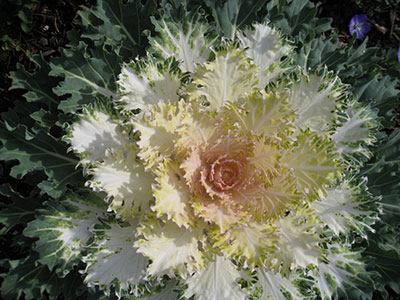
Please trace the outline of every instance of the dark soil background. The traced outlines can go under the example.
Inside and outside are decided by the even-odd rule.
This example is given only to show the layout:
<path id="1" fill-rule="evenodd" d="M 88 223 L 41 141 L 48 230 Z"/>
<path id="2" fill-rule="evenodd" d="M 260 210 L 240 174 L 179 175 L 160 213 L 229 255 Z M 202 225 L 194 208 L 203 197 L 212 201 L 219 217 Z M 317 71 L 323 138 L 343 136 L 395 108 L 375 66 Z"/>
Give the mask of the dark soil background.
<path id="1" fill-rule="evenodd" d="M 0 0 L 0 112 L 7 111 L 8 107 L 12 106 L 14 101 L 21 98 L 25 91 L 17 90 L 9 90 L 11 83 L 9 72 L 16 70 L 18 64 L 22 65 L 29 71 L 34 71 L 34 65 L 28 58 L 34 54 L 40 54 L 46 59 L 59 55 L 58 49 L 68 44 L 67 33 L 70 29 L 81 30 L 76 22 L 77 12 L 84 7 L 90 7 L 95 4 L 97 0 Z M 342 43 L 349 43 L 351 38 L 348 27 L 351 18 L 356 14 L 368 13 L 371 30 L 368 34 L 368 46 L 375 46 L 385 49 L 397 49 L 400 45 L 400 7 L 383 5 L 382 1 L 376 0 L 377 7 L 368 7 L 368 12 L 364 11 L 358 4 L 357 0 L 336 1 L 332 0 L 311 0 L 318 5 L 318 17 L 327 17 L 332 18 L 332 25 Z M 10 183 L 13 188 L 24 195 L 28 195 L 32 188 L 28 185 L 24 184 L 9 176 L 10 169 L 16 162 L 0 162 L 0 184 Z M 11 233 L 0 237 L 0 258 L 18 259 L 24 254 L 18 249 L 10 246 L 10 241 L 15 236 L 21 233 L 22 228 L 16 228 Z M 400 296 L 389 290 L 388 300 L 400 300 Z M 374 294 L 373 300 L 383 300 L 382 296 Z M 25 10 L 25 15 L 19 16 L 21 9 Z M 1 202 L 7 202 L 7 199 L 2 199 Z M 21 24 L 25 26 L 23 31 Z M 374 1 L 365 1 L 370 3 Z"/>

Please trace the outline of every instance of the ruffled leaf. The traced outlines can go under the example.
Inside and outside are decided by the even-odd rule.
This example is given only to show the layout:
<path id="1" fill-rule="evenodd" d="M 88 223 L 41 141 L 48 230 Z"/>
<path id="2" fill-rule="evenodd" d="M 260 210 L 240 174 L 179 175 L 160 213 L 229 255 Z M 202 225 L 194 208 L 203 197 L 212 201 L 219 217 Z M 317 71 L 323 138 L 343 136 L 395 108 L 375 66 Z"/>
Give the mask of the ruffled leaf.
<path id="1" fill-rule="evenodd" d="M 246 98 L 243 107 L 233 104 L 226 111 L 226 113 L 234 115 L 233 119 L 238 122 L 240 127 L 244 130 L 252 132 L 258 135 L 264 134 L 264 135 L 269 137 L 285 135 L 290 130 L 294 129 L 293 123 L 297 114 L 292 110 L 290 108 L 288 100 L 288 94 L 284 93 L 267 93 L 263 92 L 252 94 Z"/>
<path id="2" fill-rule="evenodd" d="M 337 236 L 340 233 L 345 233 L 349 231 L 351 227 L 355 227 L 359 229 L 363 232 L 363 225 L 373 231 L 373 229 L 368 225 L 355 217 L 361 216 L 377 214 L 377 211 L 365 211 L 359 206 L 363 203 L 359 201 L 361 196 L 356 188 L 351 188 L 346 181 L 340 186 L 332 188 L 328 188 L 327 191 L 326 196 L 319 200 L 315 200 L 310 204 L 310 208 L 315 210 L 315 213 L 325 226 L 326 224 Z"/>
<path id="3" fill-rule="evenodd" d="M 194 300 L 219 300 L 223 299 L 238 300 L 243 300 L 246 298 L 246 294 L 239 286 L 237 282 L 241 277 L 241 273 L 236 269 L 235 265 L 227 259 L 221 256 L 216 256 L 214 261 L 209 262 L 207 266 L 204 270 L 198 271 L 184 282 L 189 286 L 185 292 L 184 296 L 188 298 L 194 295 Z"/>
<path id="4" fill-rule="evenodd" d="M 257 83 L 257 78 L 255 75 L 256 70 L 255 66 L 250 64 L 248 60 L 244 55 L 242 50 L 233 49 L 219 51 L 215 53 L 215 60 L 198 66 L 196 72 L 193 76 L 193 85 L 189 94 L 193 97 L 198 98 L 205 97 L 211 110 L 220 110 L 227 101 L 236 102 L 244 95 L 253 91 Z"/>
<path id="5" fill-rule="evenodd" d="M 272 217 L 276 217 L 281 215 L 292 206 L 298 204 L 302 198 L 302 195 L 297 191 L 295 178 L 292 175 L 287 169 L 283 168 L 275 178 L 273 178 L 263 192 L 260 198 L 255 201 L 250 208 L 255 218 L 262 222 Z"/>
<path id="6" fill-rule="evenodd" d="M 258 280 L 256 284 L 262 287 L 262 295 L 261 299 L 264 300 L 270 299 L 277 300 L 287 300 L 285 293 L 289 293 L 292 299 L 297 300 L 303 299 L 299 292 L 295 286 L 292 282 L 293 280 L 297 279 L 296 276 L 291 276 L 288 278 L 283 277 L 280 273 L 276 273 L 267 269 L 263 268 L 257 268 L 257 276 Z"/>
<path id="7" fill-rule="evenodd" d="M 106 208 L 104 200 L 92 194 L 86 195 L 69 194 L 61 203 L 53 202 L 47 202 L 47 208 L 39 210 L 37 218 L 28 224 L 24 232 L 26 236 L 40 239 L 34 243 L 34 248 L 39 254 L 39 262 L 48 266 L 50 271 L 57 266 L 57 271 L 61 274 L 66 275 L 74 266 L 78 264 L 81 258 L 81 254 L 86 244 L 93 234 L 88 230 L 98 222 L 98 218 L 104 215 Z"/>
<path id="8" fill-rule="evenodd" d="M 245 267 L 249 266 L 253 267 L 256 265 L 263 265 L 269 254 L 274 251 L 275 244 L 278 238 L 276 234 L 275 229 L 273 226 L 266 224 L 248 223 L 238 225 L 221 235 L 219 232 L 214 232 L 213 236 L 215 240 L 214 246 L 215 246 L 222 250 L 227 257 L 237 258 L 243 261 Z"/>
<path id="9" fill-rule="evenodd" d="M 72 125 L 68 134 L 65 138 L 67 140 L 71 143 L 71 148 L 82 156 L 82 162 L 86 162 L 101 161 L 105 159 L 107 151 L 119 148 L 123 148 L 126 144 L 130 143 L 127 137 L 123 134 L 119 125 L 111 119 L 109 115 L 106 111 L 102 111 L 98 109 L 87 108 L 78 122 Z"/>
<path id="10" fill-rule="evenodd" d="M 179 137 L 176 142 L 179 149 L 184 151 L 189 152 L 201 145 L 204 146 L 213 142 L 218 137 L 226 133 L 233 126 L 226 120 L 221 120 L 218 115 L 216 115 L 207 111 L 202 111 L 197 105 L 192 103 L 190 110 L 188 109 L 190 113 L 186 115 L 177 131 L 179 133 Z"/>
<path id="11" fill-rule="evenodd" d="M 231 227 L 238 223 L 242 223 L 248 216 L 246 212 L 229 206 L 219 201 L 215 201 L 209 197 L 202 197 L 200 196 L 193 199 L 192 208 L 193 206 L 195 214 L 201 217 L 206 221 L 217 225 L 220 229 L 220 233 L 226 232 Z"/>
<path id="12" fill-rule="evenodd" d="M 335 178 L 339 176 L 341 167 L 334 150 L 333 142 L 327 139 L 321 139 L 315 134 L 308 131 L 302 131 L 299 135 L 295 144 L 291 145 L 288 150 L 283 154 L 282 161 L 288 168 L 292 169 L 297 182 L 298 190 L 306 194 L 311 199 L 317 199 L 321 197 L 325 194 L 325 185 L 331 184 Z"/>
<path id="13" fill-rule="evenodd" d="M 356 252 L 352 252 L 346 247 L 337 245 L 340 247 L 332 247 L 328 250 L 328 254 L 326 257 L 327 261 L 318 263 L 318 276 L 316 279 L 315 283 L 321 293 L 322 299 L 332 299 L 339 289 L 346 293 L 350 287 L 353 291 L 358 291 L 365 296 L 357 295 L 362 299 L 370 299 L 373 284 L 366 273 L 365 267 L 364 263 L 359 260 L 360 254 Z M 363 286 L 363 291 L 357 286 Z"/>
<path id="14" fill-rule="evenodd" d="M 140 133 L 140 139 L 137 143 L 140 149 L 139 156 L 144 162 L 146 169 L 150 169 L 156 167 L 164 158 L 168 158 L 173 152 L 174 154 L 175 141 L 177 137 L 176 131 L 178 127 L 182 123 L 185 116 L 185 101 L 180 101 L 177 105 L 166 102 L 160 102 L 155 106 L 150 107 L 151 112 L 149 116 L 143 116 L 143 118 L 134 122 L 134 126 Z"/>
<path id="15" fill-rule="evenodd" d="M 117 216 L 127 219 L 131 218 L 140 211 L 143 212 L 148 211 L 153 197 L 151 185 L 155 182 L 152 174 L 145 171 L 143 165 L 137 161 L 137 152 L 133 145 L 122 149 L 117 149 L 112 152 L 108 153 L 104 162 L 97 164 L 90 172 L 93 176 L 88 183 L 92 188 L 101 190 L 106 192 L 108 198 L 113 198 L 108 208 L 117 212 Z"/>
<path id="16" fill-rule="evenodd" d="M 191 192 L 186 183 L 183 177 L 183 173 L 178 164 L 168 160 L 166 160 L 161 164 L 156 172 L 157 176 L 156 180 L 158 184 L 153 185 L 153 192 L 155 200 L 155 205 L 150 208 L 156 212 L 158 217 L 164 214 L 166 214 L 168 218 L 173 220 L 179 227 L 184 226 L 187 228 L 192 224 L 193 217 L 189 203 L 192 197 Z"/>
<path id="17" fill-rule="evenodd" d="M 163 14 L 161 19 L 152 18 L 152 21 L 155 26 L 155 30 L 161 35 L 150 38 L 151 50 L 165 58 L 174 57 L 181 63 L 180 69 L 184 72 L 195 72 L 195 65 L 204 63 L 210 55 L 210 51 L 215 39 L 212 37 L 211 30 L 204 16 L 198 11 L 191 13 L 182 10 L 181 7 L 175 9 L 168 5 L 165 5 Z"/>
<path id="18" fill-rule="evenodd" d="M 157 220 L 150 220 L 146 223 L 142 223 L 143 225 L 138 229 L 138 233 L 145 237 L 137 241 L 135 245 L 139 252 L 150 258 L 152 262 L 147 269 L 148 274 L 155 276 L 161 276 L 165 274 L 174 277 L 174 270 L 177 269 L 181 275 L 188 274 L 204 267 L 205 262 L 204 254 L 198 244 L 205 243 L 205 236 L 203 232 L 203 228 L 199 227 L 192 230 L 185 229 L 184 227 L 179 227 L 173 222 L 169 221 L 162 223 Z"/>
<path id="19" fill-rule="evenodd" d="M 173 102 L 178 102 L 179 98 L 178 94 L 178 90 L 180 86 L 180 80 L 176 73 L 176 68 L 171 60 L 163 63 L 165 64 L 157 64 L 149 57 L 147 60 L 137 64 L 143 66 L 138 68 L 141 71 L 137 72 L 132 64 L 124 65 L 119 76 L 118 84 L 123 97 L 116 100 L 123 103 L 123 108 L 129 110 L 140 109 L 145 112 L 148 112 L 150 105 L 154 105 L 163 100 L 167 100 Z"/>
<path id="20" fill-rule="evenodd" d="M 245 53 L 259 69 L 257 76 L 259 79 L 258 86 L 262 91 L 268 83 L 285 70 L 279 66 L 281 61 L 282 57 L 288 54 L 290 47 L 284 44 L 283 40 L 278 32 L 266 24 L 255 24 L 253 29 L 247 29 L 242 32 L 238 30 L 237 35 L 241 44 L 241 48 L 245 49 Z"/>
<path id="21" fill-rule="evenodd" d="M 352 102 L 346 110 L 347 119 L 341 126 L 336 128 L 336 132 L 331 137 L 334 142 L 337 149 L 344 154 L 355 154 L 359 153 L 368 158 L 372 155 L 368 147 L 376 141 L 375 135 L 378 127 L 377 116 L 369 107 L 362 107 L 356 102 Z"/>
<path id="22" fill-rule="evenodd" d="M 320 134 L 327 133 L 328 128 L 333 125 L 335 115 L 333 112 L 337 104 L 338 100 L 342 98 L 345 93 L 344 87 L 341 83 L 339 78 L 327 73 L 320 76 L 312 74 L 307 76 L 303 76 L 299 82 L 292 86 L 289 100 L 290 106 L 298 115 L 295 125 L 302 129 L 308 128 Z"/>
<path id="23" fill-rule="evenodd" d="M 308 265 L 312 264 L 316 265 L 322 256 L 322 251 L 318 244 L 322 241 L 321 240 L 317 233 L 320 229 L 319 225 L 310 213 L 303 211 L 299 211 L 278 219 L 275 223 L 280 238 L 276 246 L 279 251 L 276 251 L 273 255 L 274 259 L 269 262 L 271 268 L 275 271 L 279 271 L 286 276 L 298 267 L 306 268 Z"/>
<path id="24" fill-rule="evenodd" d="M 114 286 L 116 295 L 120 297 L 125 294 L 141 281 L 145 276 L 148 259 L 141 254 L 133 247 L 135 240 L 136 224 L 131 225 L 126 227 L 122 227 L 115 223 L 109 223 L 95 228 L 95 241 L 88 250 L 88 254 L 82 259 L 87 265 L 85 272 L 86 276 L 84 282 L 90 287 L 98 286 L 109 296 L 111 291 L 111 287 Z"/>

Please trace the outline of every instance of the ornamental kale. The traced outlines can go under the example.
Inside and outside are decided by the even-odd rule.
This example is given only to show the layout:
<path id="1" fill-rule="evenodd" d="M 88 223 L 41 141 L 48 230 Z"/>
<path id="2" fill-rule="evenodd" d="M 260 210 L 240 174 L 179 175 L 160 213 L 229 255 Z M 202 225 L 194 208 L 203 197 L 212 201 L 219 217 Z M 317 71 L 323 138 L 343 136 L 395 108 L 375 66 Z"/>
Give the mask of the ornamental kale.
<path id="1" fill-rule="evenodd" d="M 27 257 L 17 261 L 4 261 L 2 266 L 9 269 L 1 289 L 4 299 L 17 299 L 22 291 L 28 298 L 40 298 L 44 290 L 54 299 L 62 292 L 67 299 L 194 299 L 198 300 L 245 299 L 337 299 L 342 298 L 369 299 L 374 289 L 384 290 L 385 283 L 398 292 L 399 228 L 393 218 L 398 212 L 398 177 L 399 131 L 382 131 L 391 124 L 399 93 L 393 80 L 379 74 L 373 63 L 381 59 L 363 43 L 359 48 L 341 46 L 323 33 L 330 30 L 329 21 L 315 19 L 315 7 L 306 0 L 279 2 L 229 0 L 223 4 L 209 1 L 163 1 L 157 10 L 151 3 L 99 0 L 97 8 L 80 12 L 84 33 L 71 32 L 71 46 L 49 64 L 35 57 L 40 69 L 34 75 L 21 70 L 12 75 L 15 88 L 29 89 L 26 104 L 17 103 L 16 108 L 3 115 L 4 123 L 0 133 L 3 147 L 0 153 L 3 159 L 17 158 L 21 164 L 14 167 L 12 176 L 23 177 L 43 169 L 37 180 L 39 191 L 33 199 L 25 198 L 6 186 L 0 191 L 15 201 L 3 210 L 0 219 L 9 230 L 19 223 L 24 225 L 22 244 L 31 248 Z M 357 38 L 366 31 L 357 18 L 353 23 Z M 395 266 L 380 274 L 378 270 L 389 262 Z M 12 219 L 16 211 L 22 215 L 19 220 Z M 61 290 L 67 283 L 74 289 Z"/>

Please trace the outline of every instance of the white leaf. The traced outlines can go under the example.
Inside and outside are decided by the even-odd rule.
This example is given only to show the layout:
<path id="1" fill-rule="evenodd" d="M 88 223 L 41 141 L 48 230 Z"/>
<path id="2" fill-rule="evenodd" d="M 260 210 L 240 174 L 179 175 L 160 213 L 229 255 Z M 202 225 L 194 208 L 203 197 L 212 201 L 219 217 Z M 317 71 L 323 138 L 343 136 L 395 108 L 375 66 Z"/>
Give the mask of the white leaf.
<path id="1" fill-rule="evenodd" d="M 71 143 L 71 147 L 74 151 L 84 155 L 83 162 L 88 161 L 100 161 L 104 159 L 108 150 L 122 147 L 129 142 L 127 136 L 123 135 L 116 122 L 112 121 L 107 113 L 97 110 L 90 111 L 88 109 L 78 122 L 73 124 L 70 132 L 66 138 Z"/>
<path id="2" fill-rule="evenodd" d="M 360 207 L 361 202 L 356 202 L 357 198 L 354 189 L 351 189 L 345 181 L 341 186 L 334 188 L 328 188 L 327 191 L 326 196 L 319 200 L 315 200 L 310 204 L 310 208 L 315 210 L 315 213 L 325 226 L 326 224 L 337 236 L 340 233 L 346 233 L 353 226 L 359 226 L 361 225 L 359 220 L 355 219 L 355 216 L 366 215 L 374 212 L 363 211 Z"/>
<path id="3" fill-rule="evenodd" d="M 156 180 L 158 184 L 153 185 L 153 189 L 155 201 L 155 205 L 150 208 L 156 212 L 158 217 L 165 214 L 176 223 L 179 227 L 184 226 L 188 228 L 192 222 L 193 216 L 189 204 L 192 196 L 191 192 L 184 179 L 182 172 L 178 166 L 180 165 L 169 160 L 165 160 L 159 167 L 157 171 L 157 178 Z"/>
<path id="4" fill-rule="evenodd" d="M 89 249 L 89 254 L 82 259 L 87 265 L 85 272 L 87 274 L 84 281 L 89 287 L 93 287 L 97 285 L 109 296 L 111 287 L 114 284 L 116 288 L 116 296 L 121 297 L 123 291 L 128 291 L 130 287 L 139 283 L 141 279 L 145 276 L 148 259 L 138 252 L 133 246 L 135 239 L 136 226 L 132 225 L 127 227 L 122 227 L 117 224 L 110 224 L 110 228 L 102 230 L 102 238 L 96 241 L 96 246 Z"/>
<path id="5" fill-rule="evenodd" d="M 181 274 L 189 273 L 204 266 L 204 259 L 202 251 L 199 248 L 199 243 L 204 242 L 205 237 L 202 228 L 197 228 L 191 231 L 182 227 L 178 227 L 174 222 L 168 221 L 164 224 L 160 224 L 159 220 L 152 220 L 147 223 L 143 223 L 142 227 L 138 229 L 138 233 L 143 235 L 144 239 L 139 240 L 135 244 L 139 252 L 149 257 L 152 261 L 148 269 L 149 274 L 155 276 L 161 276 L 166 274 L 174 278 L 174 269 L 178 269 Z"/>
<path id="6" fill-rule="evenodd" d="M 180 84 L 180 80 L 176 75 L 172 73 L 169 67 L 163 71 L 159 71 L 157 66 L 149 58 L 145 65 L 146 67 L 138 74 L 128 65 L 124 65 L 119 76 L 118 84 L 123 95 L 118 101 L 124 103 L 124 108 L 128 110 L 139 109 L 147 113 L 150 105 L 154 105 L 162 100 L 167 100 L 172 102 L 176 102 L 179 100 L 178 91 Z"/>
<path id="7" fill-rule="evenodd" d="M 275 300 L 285 300 L 288 298 L 283 294 L 283 290 L 290 293 L 292 299 L 299 300 L 303 299 L 296 288 L 292 283 L 293 280 L 298 278 L 294 274 L 288 278 L 283 277 L 280 273 L 276 273 L 267 269 L 261 268 L 257 268 L 257 276 L 258 280 L 257 285 L 262 287 L 263 292 L 261 300 L 268 300 L 266 299 Z"/>
<path id="8" fill-rule="evenodd" d="M 228 101 L 233 102 L 237 102 L 240 97 L 253 91 L 257 83 L 256 70 L 255 66 L 249 63 L 247 58 L 244 56 L 243 51 L 236 49 L 229 49 L 215 53 L 215 60 L 198 66 L 194 75 L 191 95 L 196 98 L 205 97 L 209 103 L 210 108 L 214 110 L 219 110 Z"/>
<path id="9" fill-rule="evenodd" d="M 321 292 L 323 298 L 327 297 L 328 299 L 332 299 L 332 296 L 337 288 L 345 290 L 344 282 L 355 289 L 358 289 L 356 285 L 352 281 L 352 279 L 356 279 L 357 275 L 350 272 L 345 269 L 346 264 L 357 266 L 357 271 L 364 271 L 364 266 L 362 262 L 358 261 L 358 257 L 354 260 L 354 256 L 359 256 L 359 253 L 353 253 L 348 250 L 346 251 L 345 247 L 339 245 L 340 251 L 331 251 L 333 247 L 329 249 L 328 255 L 326 257 L 327 263 L 321 261 L 318 265 L 319 272 L 317 277 L 315 283 Z M 333 284 L 329 278 L 334 280 Z"/>
<path id="10" fill-rule="evenodd" d="M 282 162 L 290 169 L 292 169 L 297 182 L 298 189 L 309 197 L 309 199 L 317 199 L 321 197 L 325 194 L 325 186 L 333 183 L 334 179 L 338 177 L 340 173 L 341 167 L 336 154 L 334 151 L 334 145 L 332 141 L 326 138 L 322 139 L 315 133 L 305 131 L 300 133 L 297 137 L 296 145 L 291 146 L 288 151 L 284 152 L 282 159 Z"/>
<path id="11" fill-rule="evenodd" d="M 303 76 L 299 82 L 293 85 L 291 89 L 290 101 L 290 105 L 293 110 L 297 112 L 298 117 L 295 123 L 299 128 L 304 129 L 308 127 L 314 131 L 324 135 L 332 124 L 335 117 L 334 111 L 336 106 L 336 101 L 344 94 L 343 87 L 336 85 L 340 84 L 340 80 L 336 77 L 328 80 L 328 76 L 311 75 Z"/>
<path id="12" fill-rule="evenodd" d="M 57 265 L 61 265 L 61 270 L 66 274 L 65 269 L 70 269 L 73 265 L 78 263 L 81 256 L 82 252 L 88 241 L 92 236 L 90 230 L 95 224 L 99 222 L 98 218 L 104 215 L 106 211 L 106 206 L 103 199 L 91 194 L 82 196 L 75 194 L 70 194 L 60 203 L 48 202 L 46 209 L 41 210 L 39 215 L 34 221 L 30 222 L 24 231 L 24 235 L 35 238 L 39 238 L 34 247 L 40 254 L 40 262 L 48 265 L 50 269 Z"/>
<path id="13" fill-rule="evenodd" d="M 143 165 L 136 161 L 136 150 L 132 147 L 125 147 L 124 150 L 119 149 L 109 153 L 103 163 L 97 165 L 90 170 L 93 177 L 89 182 L 90 186 L 95 189 L 99 189 L 106 192 L 108 197 L 113 199 L 110 205 L 110 209 L 116 211 L 117 215 L 124 218 L 131 217 L 140 210 L 143 212 L 149 209 L 149 204 L 153 197 L 151 185 L 155 182 L 152 175 L 144 170 Z"/>
<path id="14" fill-rule="evenodd" d="M 140 132 L 140 139 L 137 143 L 140 149 L 138 156 L 144 161 L 146 169 L 155 169 L 159 163 L 173 154 L 175 150 L 175 140 L 178 138 L 177 129 L 182 123 L 187 114 L 186 112 L 187 106 L 185 102 L 181 101 L 176 104 L 173 103 L 160 101 L 157 105 L 151 106 L 149 110 L 149 115 L 139 119 L 134 122 L 135 129 Z"/>
<path id="15" fill-rule="evenodd" d="M 245 49 L 245 55 L 253 60 L 253 62 L 259 69 L 257 76 L 259 80 L 257 87 L 264 90 L 266 84 L 285 70 L 278 67 L 282 57 L 286 55 L 290 51 L 290 47 L 283 44 L 283 41 L 280 35 L 277 31 L 265 24 L 255 24 L 253 29 L 248 29 L 243 32 L 238 31 L 238 37 L 241 43 L 241 48 Z"/>
<path id="16" fill-rule="evenodd" d="M 377 127 L 377 117 L 369 107 L 359 107 L 355 101 L 347 108 L 346 112 L 348 119 L 340 127 L 336 128 L 336 132 L 331 137 L 335 144 L 337 149 L 342 153 L 357 153 L 355 152 L 363 153 L 367 158 L 371 154 L 367 147 L 361 145 L 360 142 L 366 145 L 370 145 L 374 143 L 376 139 L 370 130 Z"/>
<path id="17" fill-rule="evenodd" d="M 195 14 L 191 17 L 186 13 L 185 20 L 180 22 L 176 22 L 165 16 L 160 20 L 152 20 L 156 27 L 156 31 L 160 33 L 161 37 L 157 38 L 150 38 L 150 42 L 153 48 L 165 58 L 173 56 L 181 63 L 180 69 L 184 72 L 194 72 L 196 64 L 205 62 L 208 58 L 210 54 L 210 48 L 215 41 L 206 37 L 206 33 L 210 30 L 207 24 L 203 22 L 202 18 L 197 14 Z"/>
<path id="18" fill-rule="evenodd" d="M 272 255 L 277 258 L 276 261 L 271 261 L 272 265 L 271 266 L 276 271 L 280 270 L 282 274 L 287 274 L 298 267 L 306 268 L 308 265 L 312 264 L 316 265 L 322 255 L 322 251 L 319 246 L 321 240 L 317 233 L 321 230 L 320 226 L 314 219 L 311 213 L 306 211 L 297 211 L 297 212 L 281 218 L 276 221 L 276 225 L 279 231 L 280 238 L 277 244 L 277 251 Z"/>
<path id="19" fill-rule="evenodd" d="M 247 297 L 245 291 L 241 290 L 237 282 L 241 278 L 241 274 L 229 260 L 221 256 L 216 256 L 215 260 L 209 263 L 205 270 L 198 271 L 191 277 L 186 280 L 188 287 L 184 295 L 185 297 L 190 298 L 193 294 L 195 300 L 220 300 L 224 299 L 235 300 L 243 300 Z"/>

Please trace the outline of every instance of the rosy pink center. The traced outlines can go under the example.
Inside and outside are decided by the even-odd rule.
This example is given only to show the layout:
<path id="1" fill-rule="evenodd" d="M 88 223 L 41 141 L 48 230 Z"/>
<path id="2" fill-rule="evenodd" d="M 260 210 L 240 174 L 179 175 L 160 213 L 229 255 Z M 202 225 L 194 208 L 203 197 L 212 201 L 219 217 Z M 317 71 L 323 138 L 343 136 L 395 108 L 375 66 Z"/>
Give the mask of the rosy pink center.
<path id="1" fill-rule="evenodd" d="M 242 168 L 242 163 L 236 160 L 227 158 L 223 156 L 219 158 L 212 164 L 208 179 L 211 184 L 212 182 L 218 190 L 225 191 L 235 188 L 239 184 L 241 180 Z"/>

